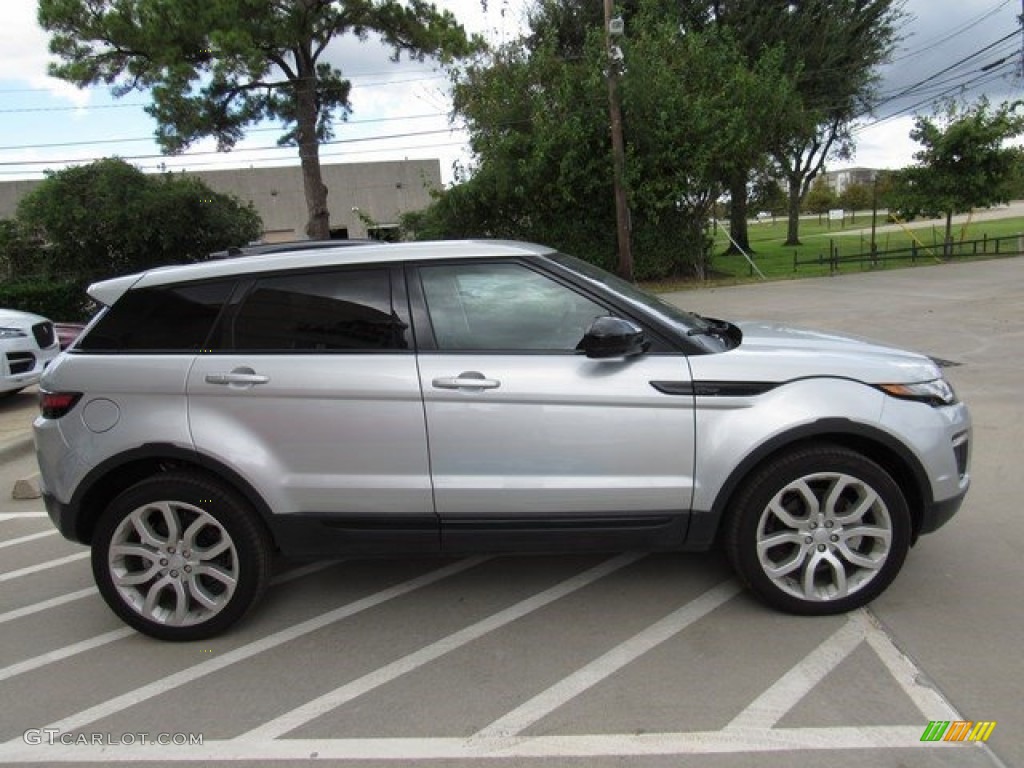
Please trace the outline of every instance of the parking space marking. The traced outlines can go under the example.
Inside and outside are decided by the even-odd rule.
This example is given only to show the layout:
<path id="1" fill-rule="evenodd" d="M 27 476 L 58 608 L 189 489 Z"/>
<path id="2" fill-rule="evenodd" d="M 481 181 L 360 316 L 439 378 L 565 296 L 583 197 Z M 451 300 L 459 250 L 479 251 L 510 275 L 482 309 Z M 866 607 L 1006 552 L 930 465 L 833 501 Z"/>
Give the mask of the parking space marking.
<path id="1" fill-rule="evenodd" d="M 335 560 L 318 561 L 286 571 L 274 577 L 270 582 L 270 586 L 277 586 L 320 571 L 343 562 L 340 558 Z"/>
<path id="2" fill-rule="evenodd" d="M 921 669 L 905 654 L 899 649 L 873 616 L 863 609 L 860 612 L 868 626 L 867 642 L 905 692 L 928 720 L 964 720 L 962 716 L 944 696 L 930 684 Z"/>
<path id="3" fill-rule="evenodd" d="M 791 709 L 862 643 L 866 637 L 866 629 L 863 622 L 857 619 L 859 612 L 850 616 L 840 629 L 822 643 L 759 696 L 730 722 L 724 729 L 758 729 L 771 728 Z"/>
<path id="4" fill-rule="evenodd" d="M 643 558 L 644 553 L 629 553 L 614 557 L 448 636 L 312 700 L 236 738 L 243 741 L 273 739 L 291 731 L 332 710 L 360 696 L 527 615 L 593 583 Z"/>
<path id="5" fill-rule="evenodd" d="M 521 736 L 524 730 L 732 599 L 741 589 L 733 579 L 720 583 L 468 737 L 289 739 L 286 734 L 319 716 L 642 558 L 643 553 L 616 556 L 309 702 L 235 738 L 182 746 L 130 743 L 83 744 L 32 745 L 19 736 L 0 745 L 0 762 L 78 763 L 259 761 L 308 760 L 314 753 L 319 759 L 392 761 L 436 759 L 445 760 L 600 758 L 822 750 L 971 748 L 964 745 L 922 742 L 920 725 L 844 727 L 774 727 L 783 717 L 862 643 L 868 644 L 921 712 L 923 721 L 964 719 L 938 692 L 929 687 L 918 667 L 898 649 L 881 625 L 864 609 L 849 615 L 844 625 L 775 682 L 720 731 Z M 47 726 L 60 733 L 80 731 L 84 726 L 361 611 L 473 567 L 489 559 L 480 557 L 460 561 L 388 588 L 97 705 Z M 132 633 L 123 628 L 0 670 L 0 681 Z M 320 561 L 280 574 L 273 583 L 284 583 L 331 566 L 337 561 Z"/>
<path id="6" fill-rule="evenodd" d="M 29 542 L 54 535 L 58 533 L 57 529 L 52 529 L 22 536 L 17 538 L 4 541 L 0 541 L 0 549 L 6 548 Z"/>
<path id="7" fill-rule="evenodd" d="M 130 627 L 122 627 L 54 650 L 8 666 L 0 669 L 0 683 L 21 674 L 35 670 L 50 664 L 85 652 L 135 634 L 135 630 Z"/>
<path id="8" fill-rule="evenodd" d="M 45 600 L 35 604 L 8 611 L 0 614 L 0 624 L 28 616 L 78 600 L 94 595 L 98 595 L 98 590 L 94 587 L 89 587 Z M 273 578 L 270 582 L 271 586 L 285 583 L 322 570 L 342 562 L 342 560 L 329 560 L 325 561 L 319 561 L 284 572 Z"/>
<path id="9" fill-rule="evenodd" d="M 90 723 L 129 708 L 139 703 L 204 677 L 217 671 L 366 610 L 477 566 L 490 559 L 484 556 L 464 559 L 385 589 L 285 629 L 281 630 L 136 689 L 69 716 L 47 726 L 62 732 L 75 731 Z M 18 743 L 21 739 L 15 739 L 10 743 Z"/>
<path id="10" fill-rule="evenodd" d="M 90 551 L 71 554 L 65 557 L 52 560 L 8 572 L 0 573 L 0 583 L 10 581 L 15 579 L 74 562 L 90 557 Z"/>
<path id="11" fill-rule="evenodd" d="M 19 675 L 97 648 L 135 634 L 135 630 L 130 627 L 123 627 L 54 650 L 0 669 L 0 682 Z M 285 572 L 271 580 L 271 586 L 277 586 L 325 569 L 339 562 L 338 560 L 317 562 Z M 97 592 L 95 589 L 81 590 L 83 596 Z"/>
<path id="12" fill-rule="evenodd" d="M 490 740 L 515 736 L 561 706 L 677 634 L 738 594 L 741 588 L 735 581 L 729 580 L 710 589 L 684 606 L 632 637 L 477 732 L 472 738 Z"/>
<path id="13" fill-rule="evenodd" d="M 32 605 L 10 610 L 0 615 L 0 624 L 34 614 L 99 593 L 95 586 L 86 588 L 48 599 Z"/>
<path id="14" fill-rule="evenodd" d="M 0 513 L 0 522 L 16 519 L 37 518 L 44 518 L 48 516 L 46 512 L 42 511 L 43 512 L 29 512 L 7 513 Z"/>
<path id="15" fill-rule="evenodd" d="M 216 740 L 188 746 L 137 744 L 112 747 L 108 745 L 26 745 L 21 738 L 0 745 L 0 762 L 92 763 L 105 764 L 126 762 L 187 763 L 211 763 L 219 761 L 266 761 L 353 760 L 369 761 L 448 760 L 594 758 L 809 751 L 887 749 L 972 749 L 970 745 L 920 741 L 921 726 L 895 726 L 759 729 L 703 732 L 560 735 L 491 740 L 444 738 L 281 739 L 262 741 Z"/>

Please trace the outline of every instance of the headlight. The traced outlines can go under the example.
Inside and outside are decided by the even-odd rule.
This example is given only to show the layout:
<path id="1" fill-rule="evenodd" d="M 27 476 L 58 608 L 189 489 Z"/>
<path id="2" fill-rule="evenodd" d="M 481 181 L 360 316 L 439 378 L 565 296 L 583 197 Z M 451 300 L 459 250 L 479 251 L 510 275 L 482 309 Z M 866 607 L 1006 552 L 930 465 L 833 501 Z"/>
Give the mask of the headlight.
<path id="1" fill-rule="evenodd" d="M 883 391 L 892 396 L 902 399 L 914 400 L 936 406 L 952 405 L 957 402 L 957 397 L 951 385 L 943 378 L 930 381 L 908 384 L 882 384 L 877 386 Z"/>
<path id="2" fill-rule="evenodd" d="M 0 339 L 27 337 L 28 334 L 21 329 L 8 327 L 0 327 Z"/>

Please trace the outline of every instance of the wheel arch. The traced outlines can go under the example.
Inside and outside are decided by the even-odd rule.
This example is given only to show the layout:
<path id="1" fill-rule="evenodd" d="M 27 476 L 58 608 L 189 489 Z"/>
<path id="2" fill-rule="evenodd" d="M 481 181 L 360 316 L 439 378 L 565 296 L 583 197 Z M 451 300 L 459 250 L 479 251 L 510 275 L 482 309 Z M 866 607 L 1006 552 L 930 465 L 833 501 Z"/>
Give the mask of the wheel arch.
<path id="1" fill-rule="evenodd" d="M 261 522 L 273 541 L 270 509 L 260 495 L 241 475 L 218 461 L 201 453 L 171 444 L 150 443 L 111 457 L 95 467 L 83 478 L 69 504 L 74 520 L 73 529 L 75 541 L 90 545 L 99 518 L 110 502 L 120 493 L 144 479 L 175 470 L 189 470 L 226 485 L 245 499 L 257 512 Z"/>
<path id="2" fill-rule="evenodd" d="M 783 453 L 808 444 L 826 442 L 846 447 L 860 453 L 880 465 L 894 480 L 904 495 L 911 515 L 912 529 L 911 543 L 915 542 L 920 532 L 924 509 L 933 503 L 933 495 L 926 471 L 918 458 L 897 439 L 882 430 L 845 419 L 823 419 L 776 436 L 755 448 L 736 466 L 720 488 L 711 508 L 711 514 L 704 516 L 711 525 L 691 527 L 692 544 L 703 541 L 708 547 L 717 539 L 734 497 L 744 482 L 757 468 Z"/>

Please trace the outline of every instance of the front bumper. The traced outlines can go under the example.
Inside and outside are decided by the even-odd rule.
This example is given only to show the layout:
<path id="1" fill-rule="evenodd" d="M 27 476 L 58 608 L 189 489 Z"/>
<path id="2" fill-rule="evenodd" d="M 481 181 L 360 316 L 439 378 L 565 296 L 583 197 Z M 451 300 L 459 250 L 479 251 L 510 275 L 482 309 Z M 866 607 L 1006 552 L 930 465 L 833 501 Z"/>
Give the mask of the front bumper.
<path id="1" fill-rule="evenodd" d="M 959 510 L 967 492 L 970 483 L 966 483 L 959 494 L 947 499 L 933 502 L 925 506 L 922 511 L 921 522 L 917 534 L 927 534 L 935 531 L 947 523 Z"/>

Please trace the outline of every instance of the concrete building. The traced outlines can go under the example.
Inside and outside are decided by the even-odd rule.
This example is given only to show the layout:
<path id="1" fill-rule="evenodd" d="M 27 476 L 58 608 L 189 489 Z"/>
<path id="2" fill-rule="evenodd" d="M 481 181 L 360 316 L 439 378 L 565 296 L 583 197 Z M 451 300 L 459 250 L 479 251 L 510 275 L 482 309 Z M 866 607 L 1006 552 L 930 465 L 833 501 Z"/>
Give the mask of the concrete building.
<path id="1" fill-rule="evenodd" d="M 380 237 L 386 239 L 395 231 L 401 214 L 425 208 L 431 202 L 430 192 L 441 188 L 440 161 L 435 159 L 322 165 L 322 175 L 327 188 L 332 236 L 342 238 Z M 304 239 L 307 216 L 301 171 L 298 166 L 190 172 L 218 192 L 233 194 L 244 201 L 251 201 L 262 218 L 264 229 L 263 239 L 268 242 Z M 39 180 L 0 181 L 0 219 L 13 217 L 18 201 L 38 184 Z"/>
<path id="2" fill-rule="evenodd" d="M 825 182 L 836 195 L 841 195 L 850 185 L 857 184 L 872 185 L 878 170 L 874 169 L 857 167 L 848 169 L 826 172 L 823 176 Z"/>

